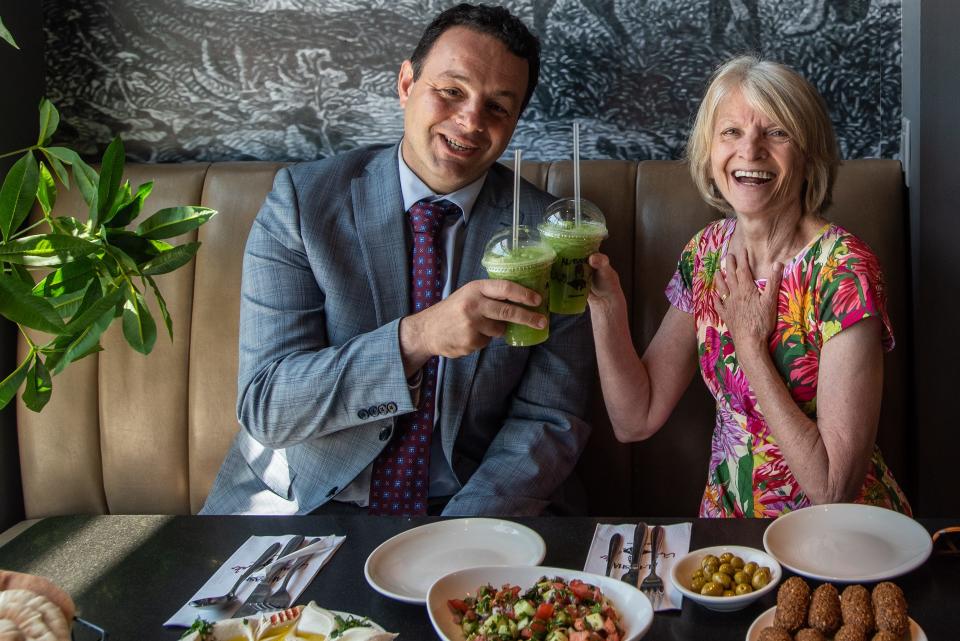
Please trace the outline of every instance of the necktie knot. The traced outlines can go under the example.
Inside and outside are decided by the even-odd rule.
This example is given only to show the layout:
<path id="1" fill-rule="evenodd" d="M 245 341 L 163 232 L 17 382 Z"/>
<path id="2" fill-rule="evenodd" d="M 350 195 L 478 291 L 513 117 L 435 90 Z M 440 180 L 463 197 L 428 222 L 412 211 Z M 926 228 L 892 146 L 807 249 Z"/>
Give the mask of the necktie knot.
<path id="1" fill-rule="evenodd" d="M 427 234 L 433 238 L 441 228 L 446 215 L 459 212 L 459 207 L 448 201 L 442 201 L 430 202 L 423 200 L 417 202 L 409 209 L 408 213 L 413 231 L 418 234 Z"/>

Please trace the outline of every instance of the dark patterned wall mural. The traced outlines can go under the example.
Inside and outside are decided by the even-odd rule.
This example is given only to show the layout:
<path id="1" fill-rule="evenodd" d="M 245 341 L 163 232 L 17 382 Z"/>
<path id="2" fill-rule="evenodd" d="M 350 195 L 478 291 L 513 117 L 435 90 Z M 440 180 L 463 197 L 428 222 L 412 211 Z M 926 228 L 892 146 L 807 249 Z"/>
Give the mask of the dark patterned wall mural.
<path id="1" fill-rule="evenodd" d="M 427 20 L 452 2 L 435 0 L 89 0 L 43 0 L 47 41 L 47 91 L 63 115 L 65 141 L 91 154 L 102 150 L 115 133 L 124 136 L 130 157 L 145 161 L 268 159 L 273 160 L 313 159 L 369 143 L 396 141 L 403 129 L 394 86 L 399 63 L 411 52 Z M 845 157 L 894 156 L 899 148 L 900 90 L 900 0 L 518 0 L 503 3 L 529 23 L 543 41 L 542 82 L 513 139 L 531 160 L 569 157 L 571 121 L 579 118 L 584 158 L 679 158 L 691 118 L 712 68 L 732 54 L 751 50 L 788 63 L 813 80 L 828 101 Z"/>

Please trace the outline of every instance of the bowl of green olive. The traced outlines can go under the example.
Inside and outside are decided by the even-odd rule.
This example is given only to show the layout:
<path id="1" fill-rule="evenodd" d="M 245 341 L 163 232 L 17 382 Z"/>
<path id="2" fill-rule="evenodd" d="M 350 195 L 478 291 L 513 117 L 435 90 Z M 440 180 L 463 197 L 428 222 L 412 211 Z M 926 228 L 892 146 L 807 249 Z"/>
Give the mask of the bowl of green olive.
<path id="1" fill-rule="evenodd" d="M 735 611 L 746 607 L 775 588 L 782 576 L 781 566 L 775 558 L 759 549 L 733 545 L 722 545 L 704 548 L 690 552 L 673 564 L 670 575 L 671 580 L 684 597 L 692 600 L 708 609 L 716 611 Z"/>

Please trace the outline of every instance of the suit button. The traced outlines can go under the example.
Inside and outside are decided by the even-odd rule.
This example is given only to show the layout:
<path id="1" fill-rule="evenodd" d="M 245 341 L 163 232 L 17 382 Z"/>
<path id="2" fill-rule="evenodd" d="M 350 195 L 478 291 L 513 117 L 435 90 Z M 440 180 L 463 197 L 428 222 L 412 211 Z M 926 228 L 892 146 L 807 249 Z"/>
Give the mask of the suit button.
<path id="1" fill-rule="evenodd" d="M 360 409 L 357 413 L 358 418 L 362 420 L 366 419 L 368 416 L 368 411 L 364 409 Z"/>
<path id="2" fill-rule="evenodd" d="M 339 488 L 335 486 L 327 493 L 326 497 L 329 498 L 335 495 L 337 492 Z"/>
<path id="3" fill-rule="evenodd" d="M 372 406 L 367 409 L 368 416 L 374 417 L 378 415 L 379 413 L 377 407 L 378 406 Z"/>
<path id="4" fill-rule="evenodd" d="M 392 433 L 392 429 L 389 427 L 384 427 L 379 434 L 379 441 L 385 441 L 389 439 Z"/>
<path id="5" fill-rule="evenodd" d="M 377 409 L 378 409 L 378 414 L 383 415 L 387 413 L 388 409 L 386 404 L 380 404 Z"/>
<path id="6" fill-rule="evenodd" d="M 398 407 L 396 403 L 395 402 L 391 402 L 386 405 L 388 412 L 393 413 L 397 411 Z"/>

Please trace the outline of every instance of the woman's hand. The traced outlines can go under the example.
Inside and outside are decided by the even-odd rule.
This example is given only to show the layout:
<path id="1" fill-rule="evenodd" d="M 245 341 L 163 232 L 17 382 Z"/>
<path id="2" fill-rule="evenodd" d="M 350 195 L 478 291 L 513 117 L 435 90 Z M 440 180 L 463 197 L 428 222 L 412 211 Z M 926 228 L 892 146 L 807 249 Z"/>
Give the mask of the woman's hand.
<path id="1" fill-rule="evenodd" d="M 591 289 L 588 295 L 588 301 L 593 319 L 599 316 L 609 318 L 622 311 L 625 315 L 626 307 L 625 295 L 622 290 L 618 274 L 611 265 L 608 257 L 601 253 L 594 253 L 589 258 L 589 265 L 594 270 L 593 275 Z"/>
<path id="2" fill-rule="evenodd" d="M 778 262 L 774 263 L 772 273 L 763 290 L 759 290 L 749 265 L 749 258 L 745 249 L 725 258 L 720 270 L 715 274 L 714 285 L 716 296 L 714 303 L 716 310 L 727 327 L 739 352 L 754 350 L 766 351 L 768 338 L 776 327 L 778 296 L 784 266 Z"/>

